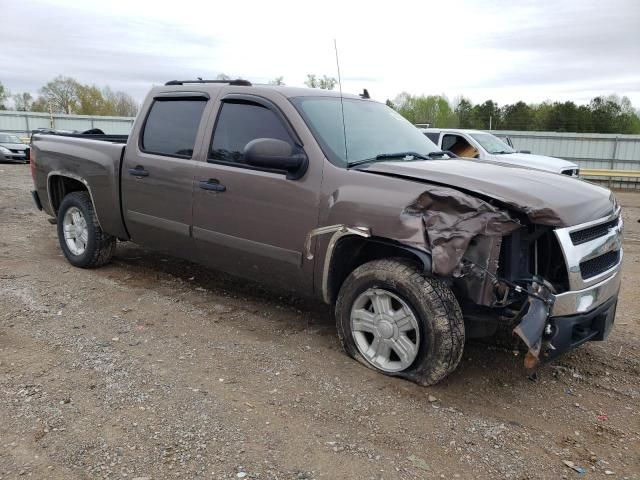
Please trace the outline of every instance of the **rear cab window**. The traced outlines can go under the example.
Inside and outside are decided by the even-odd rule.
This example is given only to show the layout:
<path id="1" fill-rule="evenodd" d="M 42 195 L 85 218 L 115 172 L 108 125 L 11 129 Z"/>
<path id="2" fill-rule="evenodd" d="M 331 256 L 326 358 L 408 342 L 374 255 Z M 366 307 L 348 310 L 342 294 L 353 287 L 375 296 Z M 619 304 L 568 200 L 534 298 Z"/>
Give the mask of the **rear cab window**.
<path id="1" fill-rule="evenodd" d="M 206 98 L 178 98 L 159 98 L 154 100 L 146 119 L 141 140 L 140 147 L 143 152 L 167 156 L 190 159 L 193 155 L 195 142 L 204 109 L 207 103 Z"/>
<path id="2" fill-rule="evenodd" d="M 431 140 L 431 141 L 437 145 L 438 145 L 439 135 L 440 137 L 440 132 L 423 132 L 425 136 Z"/>

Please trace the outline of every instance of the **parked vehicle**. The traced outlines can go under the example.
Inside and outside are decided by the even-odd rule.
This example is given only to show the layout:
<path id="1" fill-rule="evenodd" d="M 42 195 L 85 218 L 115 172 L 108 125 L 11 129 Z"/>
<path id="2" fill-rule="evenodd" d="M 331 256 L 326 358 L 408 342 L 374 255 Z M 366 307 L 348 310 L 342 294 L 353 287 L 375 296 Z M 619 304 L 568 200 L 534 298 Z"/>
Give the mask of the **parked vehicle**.
<path id="1" fill-rule="evenodd" d="M 29 145 L 24 144 L 16 134 L 0 132 L 0 161 L 20 162 L 27 163 L 29 162 Z"/>
<path id="2" fill-rule="evenodd" d="M 478 130 L 458 129 L 446 129 L 426 128 L 420 130 L 443 150 L 450 151 L 459 156 L 478 159 L 484 161 L 501 163 L 564 174 L 575 177 L 579 175 L 579 168 L 577 164 L 563 159 L 531 154 L 527 151 L 518 151 L 505 141 L 488 132 Z"/>
<path id="3" fill-rule="evenodd" d="M 347 353 L 369 367 L 426 385 L 440 381 L 458 365 L 466 337 L 491 336 L 503 325 L 516 332 L 528 348 L 527 365 L 554 357 L 589 340 L 604 340 L 614 323 L 622 260 L 620 208 L 609 190 L 560 175 L 463 159 L 444 159 L 445 153 L 391 108 L 369 99 L 330 91 L 276 86 L 253 86 L 245 81 L 173 81 L 151 90 L 129 135 L 35 134 L 31 142 L 35 205 L 56 218 L 60 247 L 71 264 L 82 268 L 100 267 L 111 260 L 118 241 L 132 241 L 236 275 L 321 299 L 333 307 L 339 337 Z"/>

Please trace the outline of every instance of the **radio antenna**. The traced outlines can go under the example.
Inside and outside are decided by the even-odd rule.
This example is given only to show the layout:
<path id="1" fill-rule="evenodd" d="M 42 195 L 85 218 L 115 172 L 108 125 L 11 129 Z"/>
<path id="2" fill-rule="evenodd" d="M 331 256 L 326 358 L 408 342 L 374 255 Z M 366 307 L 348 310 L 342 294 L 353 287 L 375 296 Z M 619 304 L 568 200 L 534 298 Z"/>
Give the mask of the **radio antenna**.
<path id="1" fill-rule="evenodd" d="M 336 39 L 334 39 L 334 47 L 336 60 L 338 79 L 339 90 L 340 96 L 341 112 L 343 127 L 344 144 L 345 152 L 345 159 L 348 164 L 348 152 L 347 147 L 346 128 L 344 112 L 343 94 L 342 90 L 341 81 L 341 77 L 339 61 L 337 45 Z"/>

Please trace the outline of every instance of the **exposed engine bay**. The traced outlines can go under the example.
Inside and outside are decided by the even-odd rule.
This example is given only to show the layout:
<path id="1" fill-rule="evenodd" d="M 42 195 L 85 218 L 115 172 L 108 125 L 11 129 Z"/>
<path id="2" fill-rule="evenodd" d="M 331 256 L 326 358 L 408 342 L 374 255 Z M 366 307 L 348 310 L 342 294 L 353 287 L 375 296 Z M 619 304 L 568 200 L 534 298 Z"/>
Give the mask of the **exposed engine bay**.
<path id="1" fill-rule="evenodd" d="M 507 327 L 524 342 L 528 349 L 524 364 L 529 368 L 536 365 L 544 352 L 543 343 L 545 332 L 549 331 L 549 318 L 556 294 L 569 289 L 566 265 L 552 226 L 533 224 L 525 213 L 513 212 L 487 201 L 447 187 L 435 187 L 424 193 L 405 209 L 404 214 L 421 216 L 425 233 L 425 240 L 431 249 L 434 274 L 448 280 L 460 301 L 466 319 L 472 323 L 471 336 L 486 336 L 494 334 L 498 327 Z"/>

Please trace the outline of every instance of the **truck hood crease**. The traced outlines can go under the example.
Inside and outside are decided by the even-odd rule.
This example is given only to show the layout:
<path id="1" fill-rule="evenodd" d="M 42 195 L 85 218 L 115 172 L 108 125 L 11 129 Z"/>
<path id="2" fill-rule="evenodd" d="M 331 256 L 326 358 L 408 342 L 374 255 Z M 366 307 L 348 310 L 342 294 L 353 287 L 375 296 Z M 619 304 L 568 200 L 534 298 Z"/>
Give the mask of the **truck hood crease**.
<path id="1" fill-rule="evenodd" d="M 615 200 L 608 190 L 593 184 L 563 175 L 514 167 L 487 164 L 472 160 L 458 159 L 442 160 L 399 162 L 378 162 L 361 169 L 365 172 L 399 176 L 411 179 L 447 186 L 492 198 L 517 211 L 526 214 L 531 223 L 558 227 L 573 226 L 610 215 L 615 210 Z"/>

